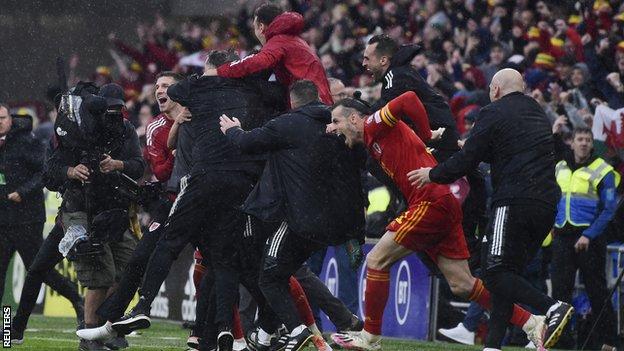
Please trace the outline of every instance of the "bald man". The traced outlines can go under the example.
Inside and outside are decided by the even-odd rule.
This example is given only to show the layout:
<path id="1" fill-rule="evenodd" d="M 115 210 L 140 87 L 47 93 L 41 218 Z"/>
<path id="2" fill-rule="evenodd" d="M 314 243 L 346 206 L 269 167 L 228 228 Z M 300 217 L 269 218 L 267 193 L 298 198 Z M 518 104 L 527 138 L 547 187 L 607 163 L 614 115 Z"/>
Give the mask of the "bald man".
<path id="1" fill-rule="evenodd" d="M 492 201 L 482 260 L 485 285 L 492 294 L 493 306 L 485 350 L 499 350 L 514 302 L 534 307 L 540 314 L 545 314 L 548 327 L 545 339 L 545 347 L 552 347 L 557 341 L 573 312 L 573 308 L 568 304 L 554 300 L 535 288 L 521 276 L 527 262 L 534 256 L 552 227 L 560 194 L 554 175 L 555 164 L 553 139 L 550 124 L 543 110 L 534 99 L 524 94 L 524 82 L 520 73 L 512 69 L 502 69 L 495 74 L 490 85 L 490 104 L 481 109 L 476 123 L 462 150 L 433 168 L 423 168 L 408 172 L 408 178 L 412 183 L 421 186 L 429 182 L 448 184 L 458 179 L 482 162 L 490 163 L 493 187 Z"/>

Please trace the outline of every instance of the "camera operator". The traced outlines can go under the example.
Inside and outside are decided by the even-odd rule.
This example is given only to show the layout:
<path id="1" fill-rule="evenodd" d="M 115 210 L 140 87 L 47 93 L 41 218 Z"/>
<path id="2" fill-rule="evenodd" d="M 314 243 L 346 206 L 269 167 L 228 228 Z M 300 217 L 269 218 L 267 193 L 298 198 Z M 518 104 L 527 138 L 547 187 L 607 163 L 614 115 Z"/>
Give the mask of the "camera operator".
<path id="1" fill-rule="evenodd" d="M 81 104 L 68 104 L 69 119 L 77 121 L 83 133 L 77 135 L 85 140 L 85 146 L 73 144 L 71 128 L 66 131 L 58 127 L 56 131 L 61 143 L 60 154 L 50 166 L 57 181 L 64 184 L 63 203 L 61 214 L 65 235 L 58 248 L 66 255 L 74 255 L 78 281 L 87 288 L 85 299 L 85 322 L 87 327 L 97 327 L 101 322 L 96 314 L 97 309 L 118 280 L 133 252 L 138 238 L 133 233 L 139 233 L 130 218 L 136 223 L 136 216 L 127 215 L 133 205 L 116 190 L 121 172 L 136 180 L 142 176 L 145 167 L 135 129 L 122 115 L 124 104 L 122 88 L 116 84 L 106 84 L 99 89 L 99 97 L 84 92 L 80 92 Z M 82 340 L 80 349 L 96 349 L 102 347 L 101 342 Z M 72 116 L 75 112 L 78 105 L 79 116 Z M 66 241 L 72 244 L 69 250 Z M 98 110 L 98 104 L 105 108 Z M 86 239 L 80 242 L 86 232 Z M 66 99 L 74 99 L 74 94 Z M 88 83 L 81 86 L 90 87 Z M 101 223 L 97 220 L 105 218 Z"/>

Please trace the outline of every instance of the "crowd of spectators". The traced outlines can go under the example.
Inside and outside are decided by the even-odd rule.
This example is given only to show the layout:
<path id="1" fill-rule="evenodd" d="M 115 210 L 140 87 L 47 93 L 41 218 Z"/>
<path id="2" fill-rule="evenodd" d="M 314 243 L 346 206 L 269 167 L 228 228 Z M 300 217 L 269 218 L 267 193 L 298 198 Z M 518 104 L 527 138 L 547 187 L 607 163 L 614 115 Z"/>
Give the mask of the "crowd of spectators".
<path id="1" fill-rule="evenodd" d="M 557 128 L 565 133 L 580 125 L 592 127 L 601 155 L 618 156 L 624 144 L 620 109 L 624 107 L 624 88 L 621 77 L 624 73 L 624 4 L 607 0 L 586 1 L 430 0 L 362 1 L 284 0 L 279 3 L 286 8 L 302 13 L 307 23 L 301 35 L 317 52 L 328 75 L 345 83 L 347 94 L 359 89 L 365 98 L 375 100 L 379 94 L 379 86 L 361 66 L 363 48 L 369 37 L 383 32 L 400 42 L 420 44 L 422 51 L 412 62 L 426 80 L 448 99 L 456 119 L 460 133 L 465 133 L 476 118 L 478 108 L 488 103 L 487 90 L 493 74 L 503 67 L 515 68 L 524 74 L 528 92 L 540 102 Z M 239 12 L 212 19 L 170 19 L 158 14 L 151 23 L 138 23 L 136 29 L 136 37 L 118 38 L 115 33 L 108 34 L 110 57 L 105 57 L 90 77 L 79 77 L 74 73 L 79 63 L 78 56 L 71 57 L 69 64 L 71 80 L 90 79 L 101 85 L 115 80 L 126 92 L 128 116 L 143 136 L 146 125 L 158 111 L 152 92 L 155 77 L 160 71 L 171 70 L 190 74 L 201 70 L 205 56 L 212 49 L 234 48 L 243 57 L 260 47 L 253 34 L 251 5 L 242 0 Z"/>
<path id="2" fill-rule="evenodd" d="M 280 0 L 280 6 L 303 14 L 306 23 L 300 36 L 316 50 L 332 86 L 344 85 L 340 98 L 361 90 L 363 99 L 374 101 L 379 98 L 381 85 L 362 66 L 364 48 L 370 37 L 383 32 L 402 44 L 418 44 L 422 49 L 411 63 L 429 84 L 448 100 L 461 136 L 467 135 L 478 116 L 479 109 L 489 103 L 488 87 L 494 74 L 502 68 L 514 68 L 524 75 L 527 93 L 541 104 L 553 125 L 553 132 L 568 142 L 573 129 L 586 126 L 593 131 L 595 152 L 610 162 L 623 174 L 624 156 L 624 3 L 620 1 L 594 0 L 565 1 L 527 0 L 338 0 Z M 260 48 L 253 31 L 253 1 L 239 1 L 240 9 L 216 18 L 179 19 L 157 14 L 151 22 L 136 24 L 136 36 L 120 38 L 117 33 L 107 33 L 110 57 L 102 57 L 101 66 L 94 67 L 89 76 L 79 76 L 79 55 L 69 58 L 70 87 L 80 80 L 92 80 L 99 86 L 114 81 L 123 87 L 126 98 L 126 117 L 134 124 L 140 137 L 144 138 L 147 124 L 160 112 L 153 92 L 156 76 L 164 70 L 188 74 L 201 72 L 208 51 L 232 48 L 244 57 Z M 52 135 L 52 124 L 46 120 L 34 134 L 43 139 Z M 54 119 L 53 110 L 48 117 Z"/>

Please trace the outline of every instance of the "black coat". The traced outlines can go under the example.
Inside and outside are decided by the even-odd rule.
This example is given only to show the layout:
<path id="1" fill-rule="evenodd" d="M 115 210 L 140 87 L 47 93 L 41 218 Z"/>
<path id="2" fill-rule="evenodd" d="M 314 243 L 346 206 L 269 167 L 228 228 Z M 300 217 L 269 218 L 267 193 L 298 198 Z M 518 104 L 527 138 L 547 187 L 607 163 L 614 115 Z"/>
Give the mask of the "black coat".
<path id="1" fill-rule="evenodd" d="M 373 105 L 375 110 L 379 109 L 393 99 L 408 91 L 414 91 L 422 102 L 427 112 L 430 126 L 432 130 L 442 127 L 447 128 L 439 141 L 428 141 L 427 145 L 435 149 L 433 155 L 438 161 L 442 161 L 446 159 L 453 153 L 459 149 L 457 143 L 459 136 L 455 120 L 445 99 L 430 86 L 410 64 L 411 60 L 419 53 L 421 47 L 414 45 L 407 45 L 401 47 L 397 53 L 392 57 L 390 65 L 382 80 L 382 84 L 381 99 Z M 415 128 L 411 124 L 410 127 Z"/>
<path id="2" fill-rule="evenodd" d="M 266 122 L 273 112 L 269 106 L 275 106 L 285 101 L 283 90 L 267 82 L 256 79 L 231 79 L 214 76 L 192 76 L 187 79 L 171 86 L 167 91 L 169 97 L 173 100 L 188 108 L 192 116 L 190 125 L 194 132 L 195 138 L 192 156 L 193 165 L 191 174 L 202 173 L 209 170 L 244 171 L 251 173 L 259 173 L 262 168 L 264 157 L 260 155 L 244 155 L 230 144 L 220 130 L 219 117 L 223 114 L 238 118 L 245 129 L 251 129 L 262 126 Z"/>
<path id="3" fill-rule="evenodd" d="M 21 117 L 13 117 L 13 125 L 6 138 L 5 144 L 0 149 L 0 171 L 4 176 L 6 185 L 0 181 L 0 225 L 12 225 L 45 221 L 45 212 L 42 179 L 45 157 L 45 147 L 35 139 L 32 133 L 32 118 L 19 116 Z M 7 200 L 7 195 L 16 191 L 20 196 L 22 201 L 18 203 Z"/>
<path id="4" fill-rule="evenodd" d="M 462 150 L 431 170 L 430 175 L 431 180 L 437 183 L 451 183 L 476 167 L 479 162 L 490 163 L 493 190 L 492 207 L 496 207 L 511 204 L 533 204 L 539 202 L 555 209 L 560 197 L 560 190 L 555 178 L 554 140 L 549 121 L 542 108 L 534 99 L 519 92 L 515 92 L 507 95 L 481 109 L 475 125 Z"/>
<path id="5" fill-rule="evenodd" d="M 81 150 L 67 147 L 61 143 L 54 149 L 47 163 L 47 167 L 44 174 L 44 185 L 51 190 L 60 191 L 63 195 L 63 201 L 62 208 L 67 212 L 81 211 L 85 210 L 84 186 L 81 182 L 67 178 L 67 168 L 76 166 L 84 161 Z M 125 164 L 122 172 L 136 181 L 142 177 L 146 165 L 143 158 L 136 130 L 129 121 L 124 121 L 123 134 L 119 136 L 122 140 L 114 150 L 107 151 L 112 159 L 121 160 Z M 130 203 L 128 199 L 123 197 L 115 188 L 119 183 L 119 173 L 115 172 L 107 174 L 102 174 L 96 169 L 91 175 L 93 193 L 92 197 L 93 209 L 96 213 L 103 210 L 128 207 Z"/>
<path id="6" fill-rule="evenodd" d="M 268 152 L 268 160 L 260 180 L 244 204 L 244 211 L 266 221 L 287 221 L 290 229 L 297 235 L 325 245 L 336 245 L 352 238 L 363 239 L 364 217 L 364 201 L 361 184 L 360 171 L 366 154 L 355 152 L 346 147 L 343 140 L 337 136 L 326 133 L 326 124 L 330 123 L 331 114 L 327 107 L 319 102 L 314 102 L 269 121 L 265 126 L 248 131 L 233 127 L 227 131 L 227 137 L 244 152 Z"/>

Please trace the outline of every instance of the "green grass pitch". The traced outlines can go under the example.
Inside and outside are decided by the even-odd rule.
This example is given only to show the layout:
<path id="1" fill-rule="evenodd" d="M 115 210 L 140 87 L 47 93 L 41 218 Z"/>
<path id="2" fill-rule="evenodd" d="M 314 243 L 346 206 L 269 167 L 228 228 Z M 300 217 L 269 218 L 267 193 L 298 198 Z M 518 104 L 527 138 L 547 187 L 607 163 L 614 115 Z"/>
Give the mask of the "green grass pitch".
<path id="1" fill-rule="evenodd" d="M 78 350 L 78 340 L 75 334 L 75 320 L 71 318 L 46 317 L 39 315 L 33 315 L 25 335 L 25 341 L 23 345 L 13 345 L 12 349 L 17 350 Z M 142 335 L 128 336 L 130 347 L 126 350 L 185 350 L 188 331 L 183 329 L 180 323 L 167 322 L 155 320 L 150 329 L 142 331 Z M 382 351 L 420 350 L 425 351 L 482 350 L 482 347 L 471 347 L 440 342 L 432 343 L 417 342 L 398 340 L 384 340 L 382 344 Z M 307 348 L 311 351 L 316 349 L 312 347 Z M 513 350 L 511 347 L 504 350 Z"/>

